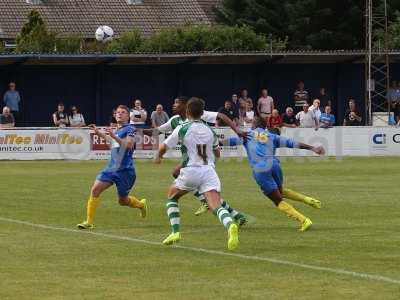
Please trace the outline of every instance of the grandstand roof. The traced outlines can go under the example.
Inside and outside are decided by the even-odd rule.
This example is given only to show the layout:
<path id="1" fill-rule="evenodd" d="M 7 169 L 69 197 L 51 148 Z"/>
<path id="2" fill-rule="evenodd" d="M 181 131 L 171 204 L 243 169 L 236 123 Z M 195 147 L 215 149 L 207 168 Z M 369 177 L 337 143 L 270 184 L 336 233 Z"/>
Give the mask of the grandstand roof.
<path id="1" fill-rule="evenodd" d="M 117 35 L 137 27 L 146 35 L 166 26 L 182 24 L 188 22 L 195 24 L 210 24 L 214 18 L 213 7 L 222 0 L 142 0 L 142 4 L 128 4 L 128 0 L 42 0 L 40 4 L 28 4 L 26 0 L 1 0 L 0 5 L 0 39 L 14 40 L 24 23 L 29 12 L 34 9 L 40 12 L 48 27 L 52 31 L 64 35 L 78 34 L 85 38 L 93 38 L 96 28 L 101 25 L 107 25 L 112 27 Z"/>
<path id="2" fill-rule="evenodd" d="M 0 65 L 24 64 L 25 65 L 94 65 L 101 64 L 114 65 L 129 65 L 152 64 L 266 64 L 270 63 L 293 64 L 312 64 L 316 63 L 321 64 L 330 64 L 364 63 L 366 51 L 362 50 L 347 51 L 339 50 L 337 51 L 285 51 L 269 53 L 270 52 L 208 52 L 186 53 L 152 53 L 130 54 L 23 54 L 12 54 L 0 55 Z M 390 61 L 396 63 L 400 63 L 400 50 L 394 50 L 389 53 Z"/>

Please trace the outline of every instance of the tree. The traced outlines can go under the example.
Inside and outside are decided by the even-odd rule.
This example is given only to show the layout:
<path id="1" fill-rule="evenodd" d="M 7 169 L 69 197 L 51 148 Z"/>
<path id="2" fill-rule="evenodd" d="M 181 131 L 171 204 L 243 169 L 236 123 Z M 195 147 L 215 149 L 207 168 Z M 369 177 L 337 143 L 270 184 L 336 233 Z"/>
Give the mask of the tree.
<path id="1" fill-rule="evenodd" d="M 17 46 L 16 51 L 20 53 L 28 52 L 45 53 L 53 52 L 55 45 L 55 34 L 48 31 L 46 26 L 38 11 L 32 10 L 28 16 L 28 20 L 23 26 L 20 33 L 16 39 Z"/>

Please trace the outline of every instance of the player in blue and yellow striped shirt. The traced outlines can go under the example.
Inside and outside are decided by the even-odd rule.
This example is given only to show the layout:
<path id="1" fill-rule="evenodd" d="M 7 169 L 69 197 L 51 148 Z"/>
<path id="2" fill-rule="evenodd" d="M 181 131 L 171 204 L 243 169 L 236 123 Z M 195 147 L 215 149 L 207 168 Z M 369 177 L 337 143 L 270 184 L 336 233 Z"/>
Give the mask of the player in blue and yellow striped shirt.
<path id="1" fill-rule="evenodd" d="M 285 213 L 289 216 L 300 222 L 300 231 L 306 231 L 312 224 L 311 220 L 300 213 L 290 204 L 282 199 L 285 198 L 302 202 L 315 208 L 320 208 L 322 204 L 318 200 L 311 198 L 283 187 L 283 175 L 279 160 L 276 156 L 276 149 L 281 147 L 292 148 L 296 148 L 310 150 L 322 156 L 325 152 L 322 147 L 315 147 L 302 143 L 277 135 L 270 133 L 266 128 L 265 121 L 260 118 L 255 118 L 253 124 L 253 129 L 249 130 L 243 142 L 245 148 L 247 152 L 249 163 L 253 171 L 253 176 L 259 186 L 265 195 L 272 200 L 279 210 Z"/>

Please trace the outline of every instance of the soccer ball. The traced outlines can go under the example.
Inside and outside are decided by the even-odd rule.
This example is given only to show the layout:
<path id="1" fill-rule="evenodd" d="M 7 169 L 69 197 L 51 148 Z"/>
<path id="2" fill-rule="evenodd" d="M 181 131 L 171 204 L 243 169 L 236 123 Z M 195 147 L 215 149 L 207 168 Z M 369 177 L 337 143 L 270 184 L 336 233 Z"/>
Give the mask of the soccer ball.
<path id="1" fill-rule="evenodd" d="M 98 27 L 95 33 L 95 37 L 97 41 L 106 42 L 111 41 L 113 38 L 114 32 L 112 28 L 108 26 L 101 26 L 99 27 Z"/>

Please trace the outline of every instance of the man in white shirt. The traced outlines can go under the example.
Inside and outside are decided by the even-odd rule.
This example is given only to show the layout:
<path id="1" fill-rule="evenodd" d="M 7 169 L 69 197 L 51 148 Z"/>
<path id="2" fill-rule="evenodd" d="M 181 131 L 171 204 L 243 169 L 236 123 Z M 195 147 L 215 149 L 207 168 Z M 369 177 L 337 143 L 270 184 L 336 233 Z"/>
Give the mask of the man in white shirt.
<path id="1" fill-rule="evenodd" d="M 268 90 L 266 89 L 262 89 L 260 98 L 258 100 L 257 107 L 257 111 L 260 117 L 264 119 L 270 116 L 274 107 L 274 99 L 270 96 L 268 94 Z"/>
<path id="2" fill-rule="evenodd" d="M 211 128 L 201 121 L 201 117 L 204 111 L 204 101 L 194 97 L 189 100 L 187 106 L 188 122 L 178 126 L 168 138 L 160 145 L 158 157 L 161 159 L 168 149 L 173 149 L 180 142 L 182 146 L 181 149 L 184 160 L 183 166 L 178 177 L 170 188 L 168 193 L 167 212 L 172 230 L 172 232 L 162 243 L 168 245 L 174 244 L 181 239 L 180 232 L 180 212 L 178 204 L 178 200 L 184 195 L 190 191 L 198 190 L 200 193 L 205 195 L 209 207 L 228 231 L 228 249 L 233 250 L 237 248 L 239 243 L 238 236 L 238 227 L 234 222 L 229 212 L 221 204 L 220 194 L 221 186 L 219 178 L 215 170 L 215 157 L 220 157 L 220 151 L 217 137 L 215 133 Z"/>
<path id="3" fill-rule="evenodd" d="M 314 112 L 314 114 L 317 120 L 319 120 L 321 116 L 322 113 L 320 107 L 320 100 L 318 99 L 314 99 L 313 101 L 313 105 L 310 106 L 309 110 Z"/>
<path id="4" fill-rule="evenodd" d="M 141 100 L 137 99 L 134 103 L 134 107 L 131 109 L 130 114 L 130 123 L 135 125 L 136 128 L 143 128 L 145 127 L 145 123 L 147 119 L 147 113 L 146 111 L 142 106 Z"/>
<path id="5" fill-rule="evenodd" d="M 307 128 L 315 128 L 315 130 L 318 130 L 318 120 L 317 120 L 313 111 L 309 110 L 309 106 L 308 104 L 304 104 L 303 107 L 303 111 L 301 111 L 296 115 L 296 119 L 299 120 L 300 124 L 299 128 L 300 127 Z"/>

